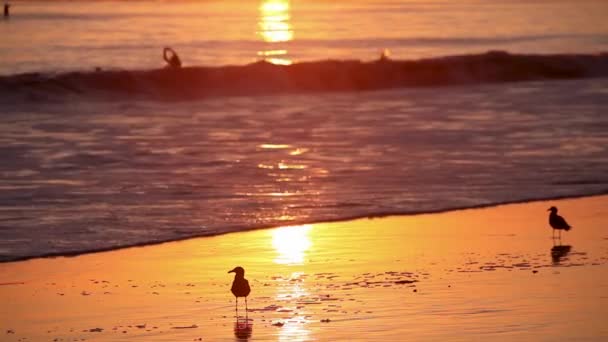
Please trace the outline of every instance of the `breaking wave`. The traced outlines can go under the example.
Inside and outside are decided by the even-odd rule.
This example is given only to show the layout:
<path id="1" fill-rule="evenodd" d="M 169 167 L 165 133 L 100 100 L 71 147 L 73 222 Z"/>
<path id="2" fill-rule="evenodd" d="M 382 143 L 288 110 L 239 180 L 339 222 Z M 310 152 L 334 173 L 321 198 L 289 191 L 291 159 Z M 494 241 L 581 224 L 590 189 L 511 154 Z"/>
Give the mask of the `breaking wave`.
<path id="1" fill-rule="evenodd" d="M 608 53 L 590 54 L 564 54 L 542 55 L 516 54 L 500 51 L 491 51 L 483 54 L 450 56 L 408 61 L 385 59 L 367 62 L 356 60 L 328 60 L 298 63 L 290 65 L 277 65 L 262 61 L 246 65 L 213 67 L 195 66 L 174 70 L 166 69 L 144 70 L 107 70 L 83 71 L 54 74 L 30 73 L 0 77 L 0 101 L 15 101 L 54 100 L 63 96 L 90 97 L 104 99 L 139 98 L 165 100 L 184 100 L 218 96 L 274 94 L 300 92 L 354 91 L 409 87 L 441 86 L 486 83 L 603 77 L 608 76 Z"/>

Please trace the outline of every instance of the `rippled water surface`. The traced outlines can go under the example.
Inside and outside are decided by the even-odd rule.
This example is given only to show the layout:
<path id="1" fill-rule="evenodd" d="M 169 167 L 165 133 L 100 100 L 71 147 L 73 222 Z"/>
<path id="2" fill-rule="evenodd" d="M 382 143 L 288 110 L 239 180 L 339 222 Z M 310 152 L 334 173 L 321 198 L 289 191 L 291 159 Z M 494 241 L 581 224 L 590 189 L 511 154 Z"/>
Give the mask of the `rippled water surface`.
<path id="1" fill-rule="evenodd" d="M 387 213 L 421 212 L 531 199 L 605 192 L 608 188 L 608 80 L 590 80 L 524 83 L 350 93 L 218 98 L 189 102 L 78 102 L 16 105 L 2 115 L 0 127 L 0 260 L 25 256 L 92 250 L 252 228 Z"/>

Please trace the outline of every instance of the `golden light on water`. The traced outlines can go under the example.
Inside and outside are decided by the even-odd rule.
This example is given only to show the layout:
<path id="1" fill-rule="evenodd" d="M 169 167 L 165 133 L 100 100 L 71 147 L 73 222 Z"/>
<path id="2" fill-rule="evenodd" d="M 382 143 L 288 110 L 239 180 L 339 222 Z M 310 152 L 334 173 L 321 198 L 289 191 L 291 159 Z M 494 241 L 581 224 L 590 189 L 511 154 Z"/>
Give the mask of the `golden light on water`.
<path id="1" fill-rule="evenodd" d="M 280 13 L 285 12 L 289 9 L 289 5 L 287 1 L 283 0 L 268 0 L 263 2 L 260 8 L 264 13 Z"/>
<path id="2" fill-rule="evenodd" d="M 258 33 L 264 42 L 271 44 L 272 48 L 270 47 L 258 52 L 258 56 L 271 63 L 276 64 L 288 65 L 292 63 L 291 59 L 287 58 L 287 50 L 282 47 L 274 47 L 278 43 L 287 42 L 293 40 L 294 34 L 290 22 L 290 5 L 288 0 L 264 0 L 259 7 L 260 15 L 258 25 Z"/>
<path id="3" fill-rule="evenodd" d="M 289 8 L 289 2 L 286 0 L 265 0 L 260 7 L 260 12 L 259 32 L 265 42 L 285 42 L 293 39 L 293 31 L 291 30 Z"/>
<path id="4" fill-rule="evenodd" d="M 302 225 L 300 226 L 291 226 L 279 228 L 272 232 L 272 244 L 275 250 L 278 254 L 274 261 L 278 264 L 293 265 L 302 264 L 304 261 L 305 253 L 311 246 L 311 241 L 309 236 L 309 232 L 312 228 L 312 225 Z"/>
<path id="5" fill-rule="evenodd" d="M 295 156 L 303 154 L 309 151 L 309 149 L 305 148 L 298 148 L 294 150 L 289 152 L 290 155 Z"/>
<path id="6" fill-rule="evenodd" d="M 289 279 L 284 279 L 281 285 L 278 289 L 276 300 L 284 305 L 285 309 L 291 310 L 295 313 L 290 319 L 285 321 L 285 325 L 281 327 L 278 336 L 278 341 L 304 341 L 309 340 L 310 331 L 308 327 L 309 319 L 305 313 L 299 312 L 297 305 L 294 305 L 294 299 L 296 303 L 302 299 L 308 298 L 310 294 L 306 287 L 305 273 L 301 272 L 293 272 Z"/>
<path id="7" fill-rule="evenodd" d="M 278 168 L 282 170 L 287 169 L 306 169 L 307 167 L 306 165 L 294 164 L 289 164 L 282 162 L 281 162 L 277 164 Z"/>
<path id="8" fill-rule="evenodd" d="M 285 144 L 262 144 L 257 146 L 263 149 L 285 149 L 291 147 L 291 145 Z"/>
<path id="9" fill-rule="evenodd" d="M 291 169 L 295 169 L 300 170 L 305 169 L 308 167 L 306 165 L 298 164 L 289 164 L 282 161 L 275 164 L 277 165 L 271 164 L 265 164 L 261 163 L 257 165 L 258 168 L 263 169 L 278 169 L 282 170 Z"/>

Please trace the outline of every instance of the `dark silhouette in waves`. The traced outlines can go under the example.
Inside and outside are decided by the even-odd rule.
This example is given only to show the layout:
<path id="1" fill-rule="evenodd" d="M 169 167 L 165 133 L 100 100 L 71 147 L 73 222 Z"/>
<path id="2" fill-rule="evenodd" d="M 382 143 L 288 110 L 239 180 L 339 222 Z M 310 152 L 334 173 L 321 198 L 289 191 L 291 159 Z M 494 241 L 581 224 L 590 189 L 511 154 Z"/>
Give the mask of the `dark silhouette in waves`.
<path id="1" fill-rule="evenodd" d="M 181 68 L 182 64 L 181 60 L 177 54 L 173 49 L 169 47 L 165 47 L 163 51 L 163 58 L 167 64 L 166 67 L 176 69 Z"/>

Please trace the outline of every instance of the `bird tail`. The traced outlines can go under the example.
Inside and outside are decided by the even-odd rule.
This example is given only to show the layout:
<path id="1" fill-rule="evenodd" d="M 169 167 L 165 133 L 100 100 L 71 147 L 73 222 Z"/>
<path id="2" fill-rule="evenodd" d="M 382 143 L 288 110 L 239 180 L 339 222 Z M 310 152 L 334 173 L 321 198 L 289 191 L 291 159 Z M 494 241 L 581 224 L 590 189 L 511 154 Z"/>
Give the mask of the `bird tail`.
<path id="1" fill-rule="evenodd" d="M 567 226 L 569 227 L 565 228 L 565 231 L 568 231 L 573 228 L 571 226 Z"/>

